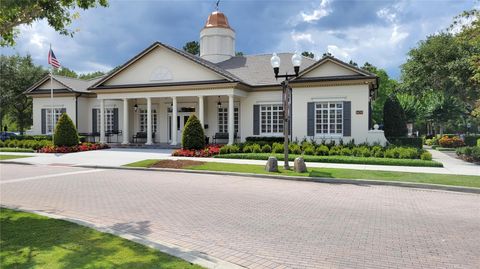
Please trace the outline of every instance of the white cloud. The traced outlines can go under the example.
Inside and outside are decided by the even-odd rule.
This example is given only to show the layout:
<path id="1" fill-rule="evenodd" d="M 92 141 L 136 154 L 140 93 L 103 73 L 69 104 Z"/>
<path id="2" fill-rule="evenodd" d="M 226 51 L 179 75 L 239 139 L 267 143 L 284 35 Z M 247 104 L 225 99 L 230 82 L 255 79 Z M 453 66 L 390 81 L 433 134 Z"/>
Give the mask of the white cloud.
<path id="1" fill-rule="evenodd" d="M 314 43 L 312 37 L 313 36 L 309 33 L 297 33 L 293 32 L 291 35 L 292 40 L 296 42 L 305 41 L 309 43 Z"/>
<path id="2" fill-rule="evenodd" d="M 351 60 L 352 59 L 352 55 L 350 55 L 356 51 L 356 48 L 341 48 L 335 45 L 327 45 L 327 51 L 336 57 L 337 57 L 345 61 Z"/>
<path id="3" fill-rule="evenodd" d="M 380 18 L 384 19 L 387 21 L 392 23 L 395 22 L 397 15 L 397 14 L 393 12 L 388 8 L 382 8 L 376 12 L 376 15 Z"/>
<path id="4" fill-rule="evenodd" d="M 330 4 L 329 0 L 321 0 L 320 5 L 317 9 L 314 9 L 312 13 L 308 14 L 304 12 L 301 12 L 301 16 L 304 22 L 309 22 L 309 23 L 317 21 L 324 17 L 328 16 L 332 11 L 330 8 L 329 4 Z"/>
<path id="5" fill-rule="evenodd" d="M 409 33 L 407 32 L 403 32 L 399 31 L 399 26 L 395 24 L 393 26 L 393 30 L 390 38 L 390 42 L 394 45 L 395 45 L 404 40 L 409 36 Z"/>

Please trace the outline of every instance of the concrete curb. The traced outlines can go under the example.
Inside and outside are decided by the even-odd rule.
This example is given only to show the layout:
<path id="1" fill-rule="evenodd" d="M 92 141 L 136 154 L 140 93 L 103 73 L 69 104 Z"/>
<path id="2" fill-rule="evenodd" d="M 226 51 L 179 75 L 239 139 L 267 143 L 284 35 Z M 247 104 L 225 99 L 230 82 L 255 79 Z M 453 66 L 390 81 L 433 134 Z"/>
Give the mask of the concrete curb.
<path id="1" fill-rule="evenodd" d="M 268 179 L 276 179 L 296 181 L 335 184 L 371 185 L 390 186 L 422 189 L 450 191 L 468 193 L 480 194 L 480 188 L 442 185 L 423 183 L 417 183 L 398 181 L 387 181 L 363 179 L 336 179 L 332 178 L 310 177 L 289 176 L 275 175 L 266 175 L 249 173 L 229 172 L 194 170 L 181 169 L 163 168 L 153 168 L 131 167 L 84 165 L 78 165 L 77 167 L 100 169 L 109 169 L 132 170 L 151 171 L 174 172 L 198 174 L 226 175 L 229 176 L 244 176 Z"/>
<path id="2" fill-rule="evenodd" d="M 20 162 L 14 161 L 3 160 L 1 161 L 0 162 L 0 163 L 7 164 L 12 164 L 27 165 L 35 165 L 31 163 Z"/>
<path id="3" fill-rule="evenodd" d="M 98 226 L 91 222 L 90 222 L 75 218 L 67 217 L 60 215 L 39 211 L 25 209 L 21 207 L 13 207 L 4 205 L 0 205 L 1 207 L 24 212 L 36 214 L 54 219 L 57 219 L 66 221 L 97 230 L 98 231 L 111 234 L 158 250 L 162 252 L 182 259 L 188 262 L 202 266 L 206 268 L 217 269 L 245 269 L 245 267 L 213 257 L 198 251 L 193 251 L 174 244 L 164 242 L 157 240 L 153 241 L 137 234 L 127 233 L 117 230 Z"/>

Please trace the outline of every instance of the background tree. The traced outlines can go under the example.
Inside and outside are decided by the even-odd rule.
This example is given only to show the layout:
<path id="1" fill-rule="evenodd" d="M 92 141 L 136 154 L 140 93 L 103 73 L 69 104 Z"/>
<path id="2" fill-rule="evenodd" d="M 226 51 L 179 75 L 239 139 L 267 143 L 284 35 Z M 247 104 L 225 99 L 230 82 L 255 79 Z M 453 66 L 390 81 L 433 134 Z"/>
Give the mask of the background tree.
<path id="1" fill-rule="evenodd" d="M 372 103 L 372 116 L 373 122 L 379 124 L 383 122 L 383 114 L 384 104 L 388 96 L 393 93 L 395 88 L 398 86 L 398 82 L 395 80 L 390 78 L 387 73 L 384 69 L 380 69 L 367 62 L 360 68 L 375 74 L 379 77 L 379 87 L 377 90 L 377 95 L 376 99 Z"/>
<path id="2" fill-rule="evenodd" d="M 189 41 L 191 42 L 187 42 L 183 47 L 183 50 L 190 53 L 191 54 L 195 55 L 199 55 L 200 53 L 200 47 L 199 42 L 195 41 Z"/>
<path id="3" fill-rule="evenodd" d="M 76 78 L 78 78 L 78 74 L 74 71 L 66 67 L 62 67 L 58 69 L 53 69 L 53 74 L 55 75 L 59 75 L 67 77 Z"/>
<path id="4" fill-rule="evenodd" d="M 300 54 L 303 56 L 308 57 L 314 59 L 314 55 L 315 57 L 314 53 L 308 51 L 304 51 Z"/>
<path id="5" fill-rule="evenodd" d="M 237 51 L 235 54 L 235 56 L 244 56 L 244 53 L 240 51 Z"/>
<path id="6" fill-rule="evenodd" d="M 8 56 L 0 55 L 0 87 L 1 91 L 0 100 L 0 126 L 4 125 L 3 120 L 7 117 L 16 121 L 17 130 L 23 133 L 26 127 L 29 127 L 32 123 L 32 100 L 22 93 L 43 77 L 47 75 L 47 71 L 42 68 L 42 67 L 34 65 L 31 56 L 29 55 L 22 57 L 18 55 Z"/>
<path id="7" fill-rule="evenodd" d="M 73 36 L 74 32 L 66 28 L 71 24 L 72 20 L 78 17 L 78 13 L 73 13 L 70 11 L 77 7 L 84 10 L 98 6 L 108 7 L 108 0 L 64 0 L 60 1 L 38 0 L 2 0 L 0 7 L 0 34 L 1 38 L 0 43 L 1 46 L 13 46 L 18 32 L 15 27 L 24 24 L 29 24 L 39 20 L 46 19 L 49 25 L 61 34 Z"/>
<path id="8" fill-rule="evenodd" d="M 405 115 L 404 111 L 395 95 L 391 94 L 385 102 L 384 107 L 384 129 L 385 135 L 387 139 L 391 137 L 403 137 L 407 135 L 408 131 L 406 124 L 407 124 Z"/>
<path id="9" fill-rule="evenodd" d="M 77 78 L 87 80 L 99 77 L 105 75 L 105 73 L 101 71 L 97 71 L 93 72 L 84 74 L 80 74 Z"/>

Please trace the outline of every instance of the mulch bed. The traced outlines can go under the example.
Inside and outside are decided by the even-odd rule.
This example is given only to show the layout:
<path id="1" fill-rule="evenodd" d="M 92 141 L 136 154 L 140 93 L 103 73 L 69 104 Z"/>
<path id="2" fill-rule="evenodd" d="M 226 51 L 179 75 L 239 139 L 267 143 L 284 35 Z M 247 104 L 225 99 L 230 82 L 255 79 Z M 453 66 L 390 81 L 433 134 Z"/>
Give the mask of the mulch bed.
<path id="1" fill-rule="evenodd" d="M 181 169 L 187 167 L 201 165 L 205 163 L 200 161 L 182 160 L 161 160 L 159 161 L 150 167 L 161 168 L 168 168 Z"/>

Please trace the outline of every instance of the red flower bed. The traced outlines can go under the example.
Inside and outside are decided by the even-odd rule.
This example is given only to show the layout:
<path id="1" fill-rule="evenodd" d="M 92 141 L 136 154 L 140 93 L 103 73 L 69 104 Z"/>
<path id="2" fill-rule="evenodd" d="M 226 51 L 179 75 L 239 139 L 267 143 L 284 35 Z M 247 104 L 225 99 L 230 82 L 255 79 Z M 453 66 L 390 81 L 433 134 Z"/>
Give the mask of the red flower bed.
<path id="1" fill-rule="evenodd" d="M 91 143 L 82 143 L 77 146 L 59 146 L 61 147 L 49 145 L 51 146 L 46 146 L 38 150 L 39 153 L 68 153 L 94 150 L 105 149 L 109 148 L 109 146 L 105 144 Z"/>
<path id="2" fill-rule="evenodd" d="M 220 151 L 221 145 L 209 145 L 203 149 L 199 150 L 191 150 L 183 149 L 175 150 L 172 154 L 172 156 L 193 157 L 210 157 L 216 155 L 218 155 Z"/>

